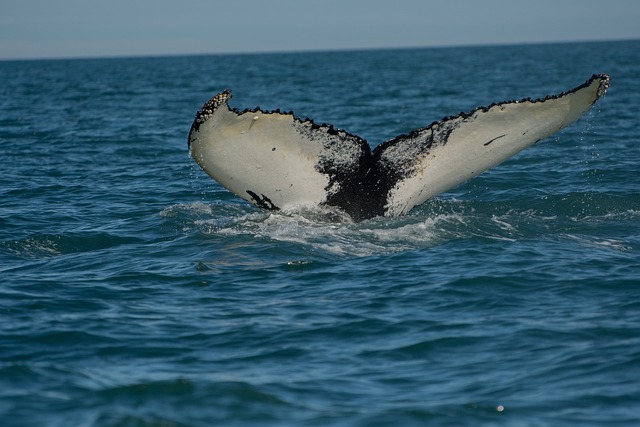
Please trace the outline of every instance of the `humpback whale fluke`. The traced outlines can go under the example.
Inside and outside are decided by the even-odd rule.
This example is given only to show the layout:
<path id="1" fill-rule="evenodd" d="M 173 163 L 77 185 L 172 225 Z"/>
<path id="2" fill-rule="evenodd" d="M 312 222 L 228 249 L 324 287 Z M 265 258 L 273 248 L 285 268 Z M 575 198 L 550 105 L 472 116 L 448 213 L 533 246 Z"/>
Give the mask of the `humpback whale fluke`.
<path id="1" fill-rule="evenodd" d="M 309 119 L 300 119 L 292 113 L 256 109 L 240 111 L 228 106 L 232 91 L 227 90 L 214 96 L 197 113 L 188 137 L 190 154 L 206 173 L 237 195 L 264 209 L 274 210 L 321 206 L 337 207 L 357 221 L 378 216 L 393 216 L 403 214 L 435 195 L 450 189 L 500 163 L 529 146 L 559 131 L 579 118 L 605 93 L 609 85 L 609 75 L 599 73 L 574 89 L 542 99 L 501 102 L 446 118 L 384 142 L 373 150 L 363 138 L 326 124 L 317 124 Z"/>

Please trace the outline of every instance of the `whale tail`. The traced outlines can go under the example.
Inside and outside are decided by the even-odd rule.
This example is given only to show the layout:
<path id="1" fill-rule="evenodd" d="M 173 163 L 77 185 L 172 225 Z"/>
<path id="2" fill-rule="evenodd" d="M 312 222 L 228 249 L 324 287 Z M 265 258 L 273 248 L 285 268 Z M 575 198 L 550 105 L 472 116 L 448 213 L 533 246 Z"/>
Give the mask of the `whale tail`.
<path id="1" fill-rule="evenodd" d="M 188 139 L 191 155 L 207 174 L 237 195 L 264 209 L 273 210 L 325 206 L 338 207 L 356 221 L 383 215 L 390 216 L 401 215 L 430 198 L 472 178 L 564 128 L 582 116 L 606 91 L 609 85 L 609 76 L 600 73 L 574 89 L 538 100 L 527 99 L 497 103 L 455 116 L 448 117 L 380 144 L 372 152 L 366 140 L 327 124 L 317 124 L 309 119 L 300 119 L 292 113 L 256 109 L 240 111 L 230 107 L 231 91 L 227 90 L 211 98 L 198 112 L 191 128 Z"/>

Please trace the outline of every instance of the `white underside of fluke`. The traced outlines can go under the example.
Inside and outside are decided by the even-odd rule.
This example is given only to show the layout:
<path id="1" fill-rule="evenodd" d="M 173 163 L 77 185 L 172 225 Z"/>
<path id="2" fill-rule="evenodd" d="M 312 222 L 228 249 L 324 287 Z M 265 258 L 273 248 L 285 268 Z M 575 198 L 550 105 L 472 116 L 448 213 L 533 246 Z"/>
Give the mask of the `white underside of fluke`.
<path id="1" fill-rule="evenodd" d="M 453 117 L 449 117 L 381 144 L 372 153 L 365 140 L 329 125 L 317 125 L 310 120 L 301 120 L 291 113 L 265 112 L 258 109 L 240 112 L 229 107 L 230 90 L 214 96 L 198 113 L 189 135 L 190 154 L 208 174 L 222 185 L 241 197 L 265 209 L 295 209 L 325 205 L 340 208 L 356 220 L 382 215 L 400 215 L 438 194 L 452 188 L 513 156 L 525 148 L 557 132 L 582 116 L 607 89 L 610 79 L 605 75 L 594 75 L 588 82 L 572 90 L 542 99 L 504 102 Z"/>
<path id="2" fill-rule="evenodd" d="M 226 104 L 221 106 L 211 118 L 201 125 L 198 137 L 191 143 L 191 152 L 194 159 L 206 172 L 223 186 L 247 200 L 252 201 L 252 197 L 248 191 L 261 197 L 266 196 L 265 203 L 270 203 L 277 207 L 318 205 L 326 199 L 325 189 L 329 182 L 328 177 L 316 171 L 315 166 L 320 155 L 321 145 L 300 137 L 293 125 L 294 119 L 291 115 L 270 115 L 259 111 L 239 115 L 228 108 Z"/>
<path id="3" fill-rule="evenodd" d="M 401 145 L 392 151 L 387 149 L 383 158 L 395 156 L 403 161 L 413 161 L 416 172 L 406 179 L 399 182 L 390 192 L 388 202 L 388 214 L 393 215 L 405 213 L 415 206 L 474 177 L 508 159 L 524 149 L 552 135 L 575 121 L 587 111 L 599 96 L 601 82 L 597 80 L 586 87 L 567 95 L 542 101 L 532 101 L 514 102 L 495 105 L 486 110 L 477 110 L 468 117 L 460 117 L 453 119 L 455 126 L 448 137 L 446 144 L 431 147 L 427 152 L 422 152 L 414 159 L 407 159 L 405 153 L 395 153 L 402 149 Z M 428 138 L 431 132 L 427 131 L 417 138 Z"/>

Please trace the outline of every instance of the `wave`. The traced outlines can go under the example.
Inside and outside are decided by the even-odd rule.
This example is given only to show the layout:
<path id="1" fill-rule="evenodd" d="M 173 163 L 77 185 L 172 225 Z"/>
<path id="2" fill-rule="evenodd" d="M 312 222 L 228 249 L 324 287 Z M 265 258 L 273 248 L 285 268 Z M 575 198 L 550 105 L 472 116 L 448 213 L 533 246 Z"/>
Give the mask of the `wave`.
<path id="1" fill-rule="evenodd" d="M 82 233 L 63 233 L 59 234 L 39 233 L 30 235 L 21 239 L 0 242 L 0 251 L 19 258 L 33 259 L 54 257 L 62 255 L 100 250 L 139 241 L 136 237 L 121 236 L 102 232 L 84 232 Z"/>

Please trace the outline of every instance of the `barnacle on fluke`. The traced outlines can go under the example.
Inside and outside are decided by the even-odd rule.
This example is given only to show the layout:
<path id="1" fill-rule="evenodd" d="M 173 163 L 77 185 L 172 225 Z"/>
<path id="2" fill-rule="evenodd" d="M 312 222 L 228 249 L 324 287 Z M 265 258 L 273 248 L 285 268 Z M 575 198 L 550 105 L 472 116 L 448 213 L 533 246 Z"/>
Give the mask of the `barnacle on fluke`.
<path id="1" fill-rule="evenodd" d="M 606 91 L 609 85 L 609 76 L 600 73 L 572 90 L 535 100 L 529 99 L 496 103 L 443 119 L 380 144 L 373 151 L 364 139 L 327 124 L 317 124 L 309 119 L 300 119 L 290 112 L 253 110 L 240 111 L 227 105 L 232 95 L 229 89 L 211 98 L 197 113 L 188 137 L 190 152 L 195 161 L 214 179 L 239 196 L 262 208 L 270 210 L 291 210 L 322 206 L 338 207 L 356 221 L 383 215 L 393 216 L 405 213 L 418 204 L 471 178 L 507 159 L 527 147 L 557 132 L 582 116 Z"/>

